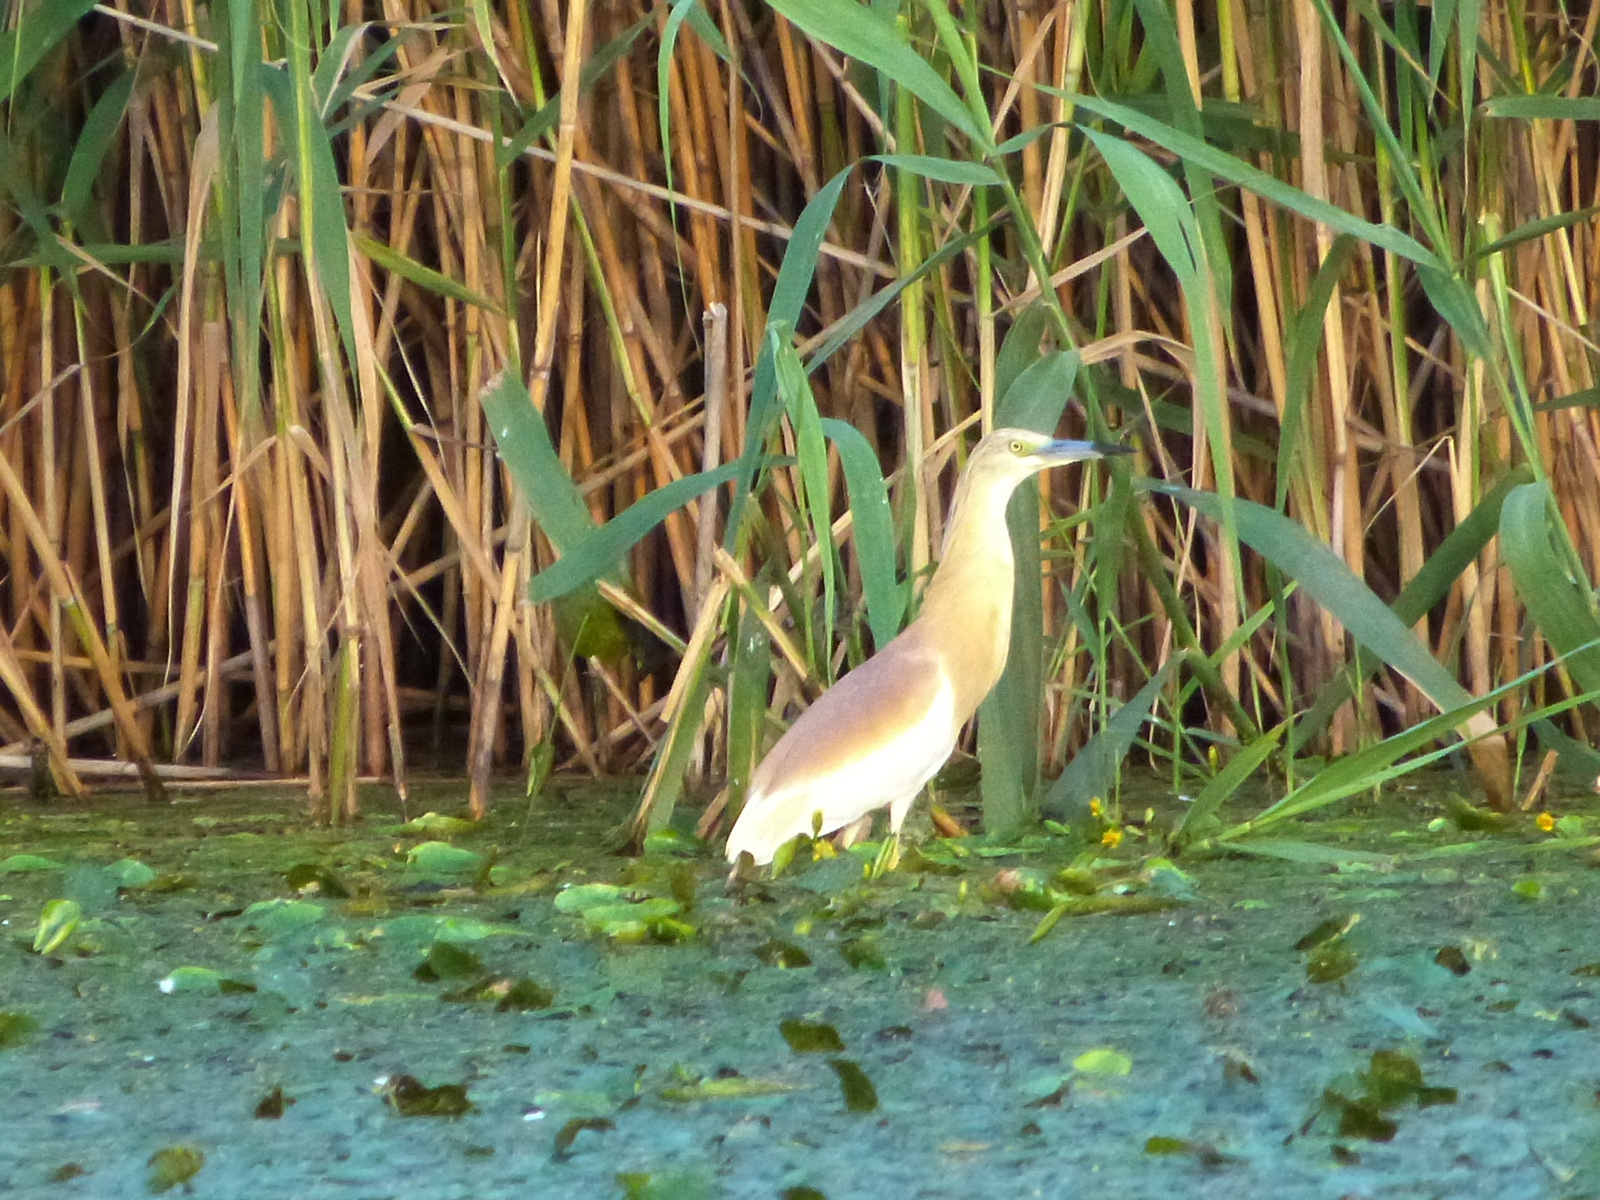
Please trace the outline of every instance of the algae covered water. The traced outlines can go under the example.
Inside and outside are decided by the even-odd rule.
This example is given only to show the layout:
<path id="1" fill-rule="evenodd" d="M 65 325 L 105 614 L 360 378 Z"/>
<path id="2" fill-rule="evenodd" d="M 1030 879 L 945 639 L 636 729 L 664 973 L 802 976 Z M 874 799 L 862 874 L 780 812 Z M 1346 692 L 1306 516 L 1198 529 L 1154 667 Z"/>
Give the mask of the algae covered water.
<path id="1" fill-rule="evenodd" d="M 797 864 L 777 880 L 728 886 L 717 855 L 683 836 L 657 837 L 640 859 L 596 852 L 632 794 L 588 785 L 559 788 L 533 804 L 509 794 L 482 826 L 459 820 L 463 797 L 443 787 L 420 799 L 430 815 L 404 822 L 375 795 L 353 830 L 306 829 L 293 795 L 209 796 L 158 810 L 129 799 L 69 810 L 0 799 L 0 1193 L 28 1196 L 427 1197 L 989 1197 L 993 1196 L 1544 1197 L 1600 1195 L 1600 953 L 1589 799 L 1553 800 L 1560 817 L 1463 829 L 1431 791 L 1399 791 L 1244 854 L 1159 858 L 1159 817 L 1119 827 L 1116 847 L 1041 835 L 1013 845 L 927 839 L 890 876 L 867 882 L 857 853 Z"/>

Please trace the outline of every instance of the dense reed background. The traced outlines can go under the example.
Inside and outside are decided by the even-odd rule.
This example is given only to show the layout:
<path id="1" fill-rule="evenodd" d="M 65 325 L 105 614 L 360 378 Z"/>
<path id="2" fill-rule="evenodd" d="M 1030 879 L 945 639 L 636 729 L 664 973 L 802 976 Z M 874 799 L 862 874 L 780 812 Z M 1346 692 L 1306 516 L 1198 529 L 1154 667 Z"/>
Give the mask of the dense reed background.
<path id="1" fill-rule="evenodd" d="M 528 762 L 615 773 L 652 765 L 640 827 L 663 820 L 686 777 L 730 775 L 735 793 L 774 723 L 897 627 L 939 545 L 943 505 L 976 427 L 1002 418 L 1137 442 L 1135 469 L 1055 473 L 1016 511 L 1019 530 L 1051 527 L 1018 619 L 1046 648 L 1015 663 L 978 735 L 991 825 L 1075 799 L 1035 787 L 1099 734 L 1076 799 L 1099 794 L 1128 749 L 1213 780 L 1207 806 L 1269 758 L 1295 788 L 1296 754 L 1354 755 L 1355 767 L 1299 804 L 1369 785 L 1403 755 L 1467 734 L 1489 799 L 1507 804 L 1529 726 L 1582 772 L 1592 716 L 1570 702 L 1600 688 L 1592 587 L 1600 556 L 1596 8 L 1485 4 L 991 3 L 703 0 L 702 4 L 256 0 L 43 1 L 10 4 L 0 65 L 0 545 L 0 737 L 11 755 L 41 742 L 64 791 L 85 787 L 69 756 L 134 761 L 154 792 L 169 762 L 305 775 L 318 813 L 353 812 L 356 776 L 465 770 L 482 805 L 491 771 Z M 527 581 L 566 551 L 593 563 L 553 605 L 530 601 Z M 597 550 L 590 529 L 674 483 L 635 532 Z"/>

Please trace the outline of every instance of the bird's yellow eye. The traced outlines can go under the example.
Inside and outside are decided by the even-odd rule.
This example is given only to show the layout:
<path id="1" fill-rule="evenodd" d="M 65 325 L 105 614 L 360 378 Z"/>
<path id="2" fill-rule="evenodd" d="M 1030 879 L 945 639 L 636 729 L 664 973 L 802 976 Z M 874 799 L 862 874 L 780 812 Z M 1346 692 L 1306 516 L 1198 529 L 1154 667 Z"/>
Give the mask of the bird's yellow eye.
<path id="1" fill-rule="evenodd" d="M 1009 448 L 1012 453 L 1016 455 L 1021 455 L 1025 453 L 1027 448 L 1024 442 L 1019 439 L 1014 439 L 1009 443 Z"/>

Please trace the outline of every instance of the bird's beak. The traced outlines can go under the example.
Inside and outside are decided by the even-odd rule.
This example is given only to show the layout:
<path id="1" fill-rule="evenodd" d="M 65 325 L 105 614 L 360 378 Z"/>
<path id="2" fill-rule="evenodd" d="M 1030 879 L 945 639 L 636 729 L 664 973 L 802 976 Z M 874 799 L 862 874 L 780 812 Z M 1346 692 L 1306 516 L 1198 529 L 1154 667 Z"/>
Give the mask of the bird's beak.
<path id="1" fill-rule="evenodd" d="M 1052 465 L 1117 456 L 1133 453 L 1134 447 L 1113 443 L 1079 440 L 1055 439 L 1036 450 L 1036 456 Z"/>

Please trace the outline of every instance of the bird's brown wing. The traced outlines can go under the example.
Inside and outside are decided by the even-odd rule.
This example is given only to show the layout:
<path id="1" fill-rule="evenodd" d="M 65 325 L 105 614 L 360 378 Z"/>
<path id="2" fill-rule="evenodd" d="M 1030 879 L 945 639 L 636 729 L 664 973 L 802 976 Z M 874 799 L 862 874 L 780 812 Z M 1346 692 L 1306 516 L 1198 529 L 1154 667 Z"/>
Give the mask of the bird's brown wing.
<path id="1" fill-rule="evenodd" d="M 902 637 L 842 678 L 799 717 L 762 764 L 752 784 L 795 774 L 802 766 L 807 776 L 827 776 L 861 759 L 874 747 L 884 744 L 898 732 L 918 726 L 926 720 L 946 684 L 936 657 L 916 641 Z"/>

